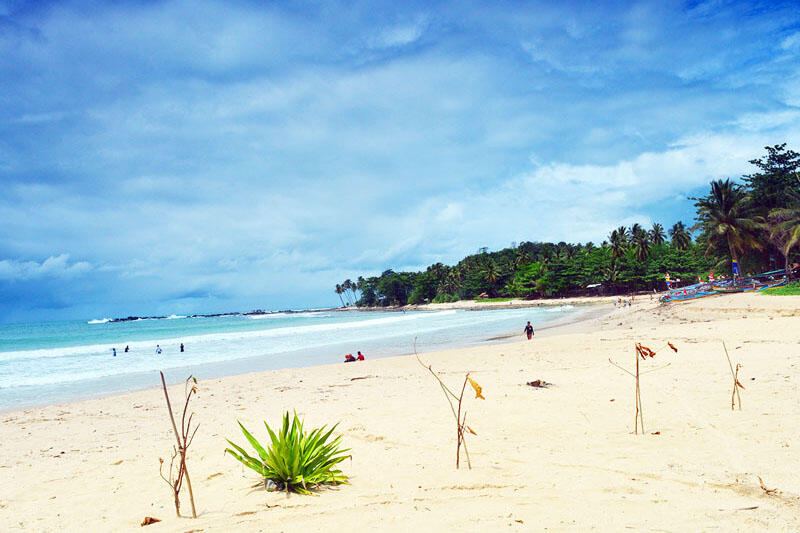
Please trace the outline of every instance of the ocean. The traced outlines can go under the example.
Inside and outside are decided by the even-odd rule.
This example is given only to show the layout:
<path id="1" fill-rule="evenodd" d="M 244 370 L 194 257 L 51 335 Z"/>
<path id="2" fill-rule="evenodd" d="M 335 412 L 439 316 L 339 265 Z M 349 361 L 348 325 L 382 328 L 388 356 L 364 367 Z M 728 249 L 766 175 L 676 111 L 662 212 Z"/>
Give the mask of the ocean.
<path id="1" fill-rule="evenodd" d="M 508 334 L 521 335 L 527 319 L 537 327 L 571 318 L 581 310 L 566 306 L 471 311 L 457 310 L 393 312 L 371 311 L 318 311 L 208 317 L 172 317 L 116 322 L 107 319 L 19 324 L 0 324 L 0 410 L 51 404 L 153 387 L 160 385 L 159 370 L 163 370 L 169 382 L 180 382 L 190 374 L 200 379 L 280 368 L 299 367 L 342 362 L 346 353 L 363 352 L 368 359 L 412 353 L 415 337 L 418 351 L 423 352 L 480 344 Z M 156 354 L 156 346 L 161 346 L 162 354 Z"/>

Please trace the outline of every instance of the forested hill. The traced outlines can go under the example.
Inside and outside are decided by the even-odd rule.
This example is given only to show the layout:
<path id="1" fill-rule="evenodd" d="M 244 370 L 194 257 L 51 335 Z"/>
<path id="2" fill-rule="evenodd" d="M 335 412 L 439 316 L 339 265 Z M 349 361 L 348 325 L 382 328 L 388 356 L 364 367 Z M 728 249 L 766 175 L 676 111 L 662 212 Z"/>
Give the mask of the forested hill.
<path id="1" fill-rule="evenodd" d="M 766 157 L 749 161 L 755 168 L 755 173 L 743 176 L 740 183 L 728 179 L 711 181 L 708 195 L 692 199 L 697 210 L 695 224 L 689 228 L 678 220 L 667 232 L 659 222 L 648 228 L 635 225 L 611 230 L 607 239 L 597 246 L 591 242 L 585 244 L 528 242 L 493 252 L 481 249 L 452 266 L 436 263 L 421 272 L 395 272 L 388 269 L 379 276 L 346 280 L 335 289 L 343 305 L 384 306 L 432 302 L 446 302 L 479 297 L 555 297 L 589 294 L 620 294 L 640 290 L 665 289 L 665 273 L 681 286 L 695 283 L 699 277 L 706 278 L 712 268 L 717 274 L 731 276 L 731 259 L 738 260 L 742 274 L 787 267 L 800 259 L 800 154 L 787 148 L 785 144 L 766 147 Z"/>

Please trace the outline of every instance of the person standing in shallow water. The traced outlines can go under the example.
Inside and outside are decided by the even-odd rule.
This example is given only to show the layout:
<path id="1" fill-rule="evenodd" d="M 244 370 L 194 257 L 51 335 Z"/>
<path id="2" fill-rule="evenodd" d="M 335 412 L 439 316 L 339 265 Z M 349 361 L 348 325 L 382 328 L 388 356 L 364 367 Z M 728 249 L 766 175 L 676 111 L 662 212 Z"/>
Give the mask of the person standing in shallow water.
<path id="1" fill-rule="evenodd" d="M 528 321 L 524 329 L 525 334 L 527 335 L 527 339 L 530 340 L 534 334 L 534 330 L 532 325 L 531 325 L 530 321 Z"/>
<path id="2" fill-rule="evenodd" d="M 184 345 L 182 342 L 180 345 L 180 352 L 183 353 L 184 351 Z"/>
<path id="3" fill-rule="evenodd" d="M 156 350 L 156 354 L 159 355 L 162 353 L 162 348 L 161 350 L 160 345 L 157 344 Z"/>

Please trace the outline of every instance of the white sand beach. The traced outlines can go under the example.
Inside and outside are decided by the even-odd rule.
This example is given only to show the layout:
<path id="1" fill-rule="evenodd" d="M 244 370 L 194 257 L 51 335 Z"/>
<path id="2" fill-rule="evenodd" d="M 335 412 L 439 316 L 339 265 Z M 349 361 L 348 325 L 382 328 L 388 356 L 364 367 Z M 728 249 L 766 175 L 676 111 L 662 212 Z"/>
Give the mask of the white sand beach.
<path id="1" fill-rule="evenodd" d="M 11 412 L 2 414 L 0 473 L 0 519 L 5 531 L 137 531 L 146 515 L 162 520 L 142 530 L 149 532 L 349 530 L 355 528 L 395 531 L 597 530 L 604 531 L 800 531 L 800 345 L 800 297 L 737 294 L 668 305 L 639 300 L 632 308 L 613 309 L 602 317 L 537 332 L 532 341 L 518 341 L 421 355 L 453 387 L 460 386 L 467 371 L 483 387 L 484 401 L 470 396 L 465 402 L 469 425 L 478 433 L 467 440 L 473 469 L 455 469 L 455 422 L 435 379 L 410 356 L 275 371 L 202 381 L 191 405 L 200 428 L 189 452 L 188 463 L 199 518 L 176 518 L 169 487 L 159 476 L 159 457 L 169 459 L 174 439 L 156 374 L 153 389 L 106 398 Z M 259 479 L 224 452 L 227 438 L 245 443 L 236 423 L 240 419 L 257 437 L 266 439 L 265 420 L 276 426 L 284 410 L 297 410 L 309 428 L 335 422 L 353 458 L 341 464 L 351 483 L 307 496 L 272 493 L 252 487 Z M 641 362 L 643 370 L 670 365 L 641 377 L 645 434 L 634 434 L 634 380 L 609 363 L 609 358 L 632 369 L 635 341 L 656 350 L 656 357 Z M 742 410 L 731 410 L 732 381 L 721 340 L 740 369 Z M 536 378 L 553 384 L 541 389 L 525 385 Z M 170 387 L 174 403 L 183 395 L 183 385 Z M 664 346 L 668 340 L 680 350 L 677 354 Z"/>

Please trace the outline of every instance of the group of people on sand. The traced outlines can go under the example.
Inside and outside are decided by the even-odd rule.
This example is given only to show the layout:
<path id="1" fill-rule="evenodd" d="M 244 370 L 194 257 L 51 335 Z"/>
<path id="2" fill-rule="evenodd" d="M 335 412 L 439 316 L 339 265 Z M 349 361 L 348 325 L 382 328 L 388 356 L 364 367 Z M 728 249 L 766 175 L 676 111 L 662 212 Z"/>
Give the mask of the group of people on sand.
<path id="1" fill-rule="evenodd" d="M 158 343 L 155 350 L 155 355 L 161 355 L 162 353 L 162 349 Z M 180 343 L 179 349 L 182 354 L 185 350 L 185 348 L 183 343 Z M 112 350 L 113 356 L 116 357 L 117 353 L 117 351 L 115 347 Z M 128 353 L 130 349 L 128 345 L 125 347 L 123 352 Z"/>
<path id="2" fill-rule="evenodd" d="M 617 299 L 613 302 L 615 307 L 621 307 L 632 306 L 633 304 L 633 297 L 632 295 L 630 299 L 617 298 Z"/>
<path id="3" fill-rule="evenodd" d="M 365 358 L 361 351 L 357 351 L 357 357 L 355 357 L 351 354 L 346 354 L 344 362 L 346 363 L 348 362 L 363 361 L 366 359 Z"/>

